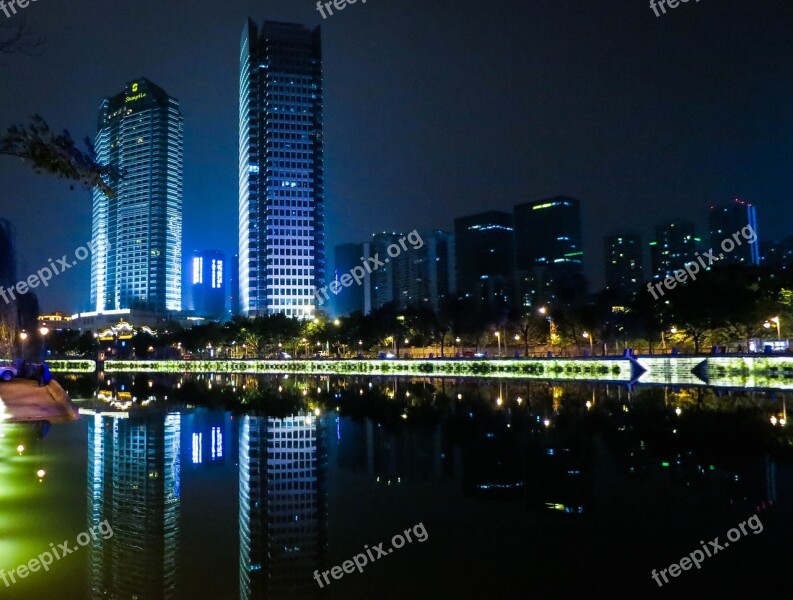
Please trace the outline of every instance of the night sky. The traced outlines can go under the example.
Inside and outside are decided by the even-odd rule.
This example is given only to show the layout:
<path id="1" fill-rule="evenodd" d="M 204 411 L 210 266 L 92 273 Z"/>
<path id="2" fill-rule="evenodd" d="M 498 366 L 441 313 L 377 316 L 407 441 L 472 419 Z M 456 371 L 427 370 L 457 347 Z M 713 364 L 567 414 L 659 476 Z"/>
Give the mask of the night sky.
<path id="1" fill-rule="evenodd" d="M 97 109 L 103 97 L 120 92 L 126 82 L 144 75 L 179 99 L 185 119 L 184 250 L 216 248 L 232 254 L 237 247 L 238 79 L 239 38 L 246 17 L 323 25 L 328 256 L 336 243 L 365 240 L 375 230 L 451 229 L 457 216 L 562 194 L 582 199 L 586 268 L 596 287 L 602 283 L 602 236 L 613 231 L 636 230 L 648 241 L 653 224 L 666 218 L 690 218 L 704 231 L 707 203 L 741 197 L 757 203 L 761 240 L 793 234 L 793 4 L 788 0 L 692 0 L 657 18 L 644 0 L 575 1 L 565 0 L 370 0 L 352 5 L 323 21 L 312 0 L 208 2 L 204 0 L 105 2 L 80 0 L 38 0 L 9 20 L 0 12 L 0 24 L 11 24 L 24 15 L 29 25 L 49 41 L 35 56 L 0 56 L 0 128 L 38 113 L 79 140 L 96 132 Z M 16 223 L 21 279 L 88 241 L 91 228 L 91 193 L 31 170 L 14 159 L 0 156 L 0 215 Z M 57 278 L 39 294 L 43 310 L 75 311 L 88 300 L 89 261 Z"/>

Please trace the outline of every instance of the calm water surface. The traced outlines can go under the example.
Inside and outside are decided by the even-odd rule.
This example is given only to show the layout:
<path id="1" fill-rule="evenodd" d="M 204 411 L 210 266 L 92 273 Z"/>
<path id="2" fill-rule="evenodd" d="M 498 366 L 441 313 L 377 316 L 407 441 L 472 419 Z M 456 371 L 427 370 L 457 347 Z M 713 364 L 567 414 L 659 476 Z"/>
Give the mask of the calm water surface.
<path id="1" fill-rule="evenodd" d="M 126 599 L 193 598 L 476 598 L 657 597 L 689 591 L 737 597 L 784 590 L 793 531 L 790 428 L 771 424 L 771 417 L 784 418 L 790 394 L 767 392 L 714 392 L 706 389 L 628 388 L 603 385 L 370 378 L 204 376 L 145 377 L 60 379 L 82 411 L 81 420 L 63 425 L 0 423 L 0 567 L 7 572 L 66 541 L 76 551 L 7 587 L 0 581 L 0 598 Z M 757 514 L 763 532 L 747 534 L 659 589 L 650 571 L 664 569 L 717 536 L 723 544 L 729 530 Z M 385 554 L 362 568 L 319 587 L 315 577 L 381 544 Z M 410 529 L 412 541 L 388 554 L 394 536 Z"/>

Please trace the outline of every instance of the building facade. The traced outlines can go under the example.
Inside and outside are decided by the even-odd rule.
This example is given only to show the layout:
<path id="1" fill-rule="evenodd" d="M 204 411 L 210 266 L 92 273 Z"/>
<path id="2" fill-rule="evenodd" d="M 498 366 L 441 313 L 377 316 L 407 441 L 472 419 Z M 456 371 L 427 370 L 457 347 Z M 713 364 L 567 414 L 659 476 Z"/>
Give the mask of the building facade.
<path id="1" fill-rule="evenodd" d="M 399 256 L 403 263 L 398 265 L 396 286 L 398 306 L 402 309 L 412 306 L 426 306 L 437 312 L 444 301 L 450 298 L 454 288 L 454 278 L 453 236 L 450 232 L 439 230 L 432 230 L 421 235 L 424 243 L 420 248 L 411 248 Z"/>
<path id="2" fill-rule="evenodd" d="M 514 207 L 515 262 L 518 302 L 525 308 L 535 304 L 560 301 L 566 303 L 581 295 L 587 286 L 583 275 L 583 252 L 580 207 L 580 200 L 559 196 L 553 198 L 520 204 Z"/>
<path id="3" fill-rule="evenodd" d="M 97 311 L 136 308 L 162 313 L 182 310 L 182 262 L 183 118 L 177 100 L 146 79 L 138 79 L 127 84 L 122 92 L 101 102 L 95 146 L 99 163 L 112 165 L 124 175 L 116 184 L 116 197 L 110 198 L 97 189 L 93 195 L 93 207 L 91 285 L 91 309 Z"/>
<path id="4" fill-rule="evenodd" d="M 314 570 L 322 570 L 326 557 L 328 520 L 327 479 L 327 442 L 323 420 L 307 413 L 280 418 L 261 416 L 246 416 L 241 419 L 239 453 L 240 598 L 319 598 L 320 590 L 314 578 Z"/>
<path id="5" fill-rule="evenodd" d="M 696 234 L 694 225 L 687 221 L 674 221 L 656 225 L 656 239 L 650 243 L 652 268 L 652 278 L 660 280 L 673 275 L 675 271 L 682 268 L 687 263 L 695 260 L 701 240 Z"/>
<path id="6" fill-rule="evenodd" d="M 249 19 L 242 34 L 240 53 L 239 269 L 240 273 L 240 306 L 242 314 L 252 316 L 280 313 L 290 317 L 312 318 L 315 307 L 314 291 L 324 285 L 325 273 L 323 143 L 323 90 L 320 28 L 310 30 L 300 25 L 266 21 L 261 28 Z"/>
<path id="7" fill-rule="evenodd" d="M 755 241 L 751 243 L 745 240 L 752 235 L 747 229 L 747 236 L 740 236 L 742 244 L 736 246 L 732 252 L 724 253 L 723 262 L 727 264 L 760 265 L 760 245 L 756 238 L 757 226 L 756 207 L 752 204 L 739 199 L 735 199 L 728 203 L 710 205 L 709 210 L 709 231 L 711 248 L 715 249 L 720 248 L 723 240 L 732 239 L 734 234 L 744 231 L 747 227 L 751 227 L 755 234 Z"/>
<path id="8" fill-rule="evenodd" d="M 641 236 L 637 234 L 626 233 L 606 236 L 604 243 L 605 266 L 606 288 L 622 299 L 631 299 L 639 293 L 644 280 L 643 267 L 643 250 L 641 242 Z"/>
<path id="9" fill-rule="evenodd" d="M 458 297 L 470 299 L 479 305 L 497 305 L 508 304 L 512 295 L 513 285 L 512 281 L 514 271 L 513 218 L 510 213 L 499 211 L 490 211 L 455 219 L 454 236 L 454 259 L 456 271 L 456 293 Z"/>
<path id="10" fill-rule="evenodd" d="M 227 266 L 225 256 L 222 252 L 213 250 L 196 251 L 191 254 L 188 261 L 188 308 L 194 311 L 198 316 L 215 319 L 221 319 L 225 315 Z"/>
<path id="11" fill-rule="evenodd" d="M 97 412 L 87 420 L 88 433 L 87 510 L 89 528 L 98 528 L 106 520 L 112 528 L 112 537 L 98 536 L 92 538 L 88 553 L 90 598 L 160 598 L 164 600 L 176 598 L 178 593 L 180 553 L 181 483 L 181 459 L 180 455 L 181 417 L 180 413 L 160 414 L 131 414 L 109 407 L 110 413 Z"/>

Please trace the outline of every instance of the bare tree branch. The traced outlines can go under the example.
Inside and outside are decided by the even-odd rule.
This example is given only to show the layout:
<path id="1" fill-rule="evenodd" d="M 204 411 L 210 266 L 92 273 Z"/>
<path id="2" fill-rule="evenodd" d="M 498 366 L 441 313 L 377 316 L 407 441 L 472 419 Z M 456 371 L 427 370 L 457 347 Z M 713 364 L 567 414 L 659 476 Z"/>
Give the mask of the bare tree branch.
<path id="1" fill-rule="evenodd" d="M 36 172 L 53 174 L 61 178 L 79 182 L 86 188 L 99 190 L 111 199 L 115 197 L 114 184 L 122 177 L 116 168 L 106 165 L 102 165 L 97 162 L 94 148 L 90 139 L 85 138 L 86 151 L 79 149 L 67 130 L 59 134 L 53 133 L 44 119 L 38 115 L 34 115 L 28 125 L 12 126 L 0 136 L 0 155 L 14 156 L 31 164 Z"/>
<path id="2" fill-rule="evenodd" d="M 38 49 L 46 43 L 46 38 L 35 33 L 28 27 L 23 17 L 18 22 L 11 24 L 4 24 L 0 25 L 0 54 L 7 54 L 22 53 L 30 55 L 34 54 L 34 50 Z"/>

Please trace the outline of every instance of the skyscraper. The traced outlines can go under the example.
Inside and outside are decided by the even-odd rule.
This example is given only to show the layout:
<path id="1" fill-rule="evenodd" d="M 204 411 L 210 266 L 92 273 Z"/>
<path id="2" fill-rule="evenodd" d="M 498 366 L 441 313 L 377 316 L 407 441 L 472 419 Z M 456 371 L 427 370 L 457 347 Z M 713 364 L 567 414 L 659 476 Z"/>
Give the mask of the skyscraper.
<path id="1" fill-rule="evenodd" d="M 640 291 L 643 281 L 643 249 L 641 245 L 641 237 L 636 234 L 616 234 L 607 236 L 604 242 L 606 287 L 620 298 L 629 299 Z"/>
<path id="2" fill-rule="evenodd" d="M 323 90 L 320 28 L 310 30 L 300 25 L 266 21 L 260 29 L 249 19 L 242 34 L 240 57 L 240 135 L 239 244 L 241 313 L 250 316 L 281 313 L 291 317 L 310 318 L 316 308 L 315 289 L 324 286 L 325 272 L 323 145 Z"/>
<path id="3" fill-rule="evenodd" d="M 455 219 L 454 244 L 457 296 L 473 299 L 477 304 L 500 305 L 508 302 L 511 294 L 513 271 L 513 219 L 510 213 L 498 211 L 487 212 Z"/>
<path id="4" fill-rule="evenodd" d="M 444 300 L 449 298 L 454 288 L 453 250 L 452 233 L 440 230 L 435 230 L 421 234 L 424 244 L 419 248 L 409 250 L 399 257 L 404 257 L 404 268 L 398 270 L 396 283 L 398 303 L 402 309 L 415 305 L 423 305 L 437 311 Z"/>
<path id="5" fill-rule="evenodd" d="M 652 267 L 652 277 L 657 280 L 673 275 L 676 270 L 680 269 L 687 263 L 695 260 L 700 240 L 696 235 L 694 225 L 686 221 L 677 221 L 660 224 L 656 228 L 656 240 L 650 243 Z"/>
<path id="6" fill-rule="evenodd" d="M 226 294 L 226 281 L 227 277 L 225 255 L 219 251 L 210 250 L 206 251 L 196 251 L 191 254 L 188 263 L 188 285 L 190 307 L 199 317 L 222 318 L 225 312 Z"/>
<path id="7" fill-rule="evenodd" d="M 716 249 L 720 247 L 723 240 L 732 238 L 733 234 L 741 232 L 748 226 L 757 234 L 757 228 L 756 209 L 754 205 L 739 199 L 735 199 L 728 203 L 710 205 L 709 210 L 709 228 L 711 248 Z M 760 252 L 759 243 L 756 239 L 753 243 L 745 242 L 746 237 L 741 237 L 742 244 L 735 247 L 733 251 L 725 253 L 722 260 L 729 264 L 760 265 Z M 747 237 L 750 235 L 747 229 Z"/>
<path id="8" fill-rule="evenodd" d="M 394 258 L 389 258 L 386 263 L 371 273 L 371 309 L 375 310 L 387 304 L 398 302 L 399 294 L 397 286 L 398 278 L 406 276 L 405 252 Z M 403 234 L 395 232 L 381 232 L 373 235 L 369 248 L 369 255 L 365 250 L 363 257 L 376 256 L 384 258 L 389 256 L 387 250 L 392 244 L 398 244 L 399 239 L 404 238 Z"/>
<path id="9" fill-rule="evenodd" d="M 160 598 L 166 600 L 177 597 L 179 574 L 181 497 L 181 467 L 180 454 L 181 414 L 141 413 L 121 416 L 117 413 L 98 413 L 88 420 L 88 462 L 87 483 L 89 528 L 95 528 L 106 519 L 112 528 L 112 537 L 93 537 L 89 547 L 89 598 Z"/>
<path id="10" fill-rule="evenodd" d="M 241 419 L 239 453 L 240 598 L 314 598 L 320 596 L 320 589 L 314 579 L 314 570 L 322 570 L 326 555 L 328 519 L 327 480 L 327 442 L 323 417 L 317 418 L 308 413 L 280 418 L 261 416 L 246 416 Z"/>
<path id="11" fill-rule="evenodd" d="M 526 307 L 538 302 L 554 302 L 558 300 L 566 303 L 581 296 L 586 286 L 583 274 L 583 254 L 580 209 L 580 200 L 559 196 L 549 199 L 518 204 L 514 207 L 515 263 L 519 302 Z"/>
<path id="12" fill-rule="evenodd" d="M 136 308 L 162 313 L 181 310 L 183 137 L 183 120 L 178 101 L 148 80 L 141 78 L 127 84 L 121 93 L 105 99 L 100 106 L 98 132 L 95 145 L 99 162 L 116 167 L 123 175 L 117 185 L 116 198 L 109 198 L 98 190 L 94 190 L 92 239 L 96 249 L 92 255 L 91 280 L 91 308 L 96 311 Z"/>

